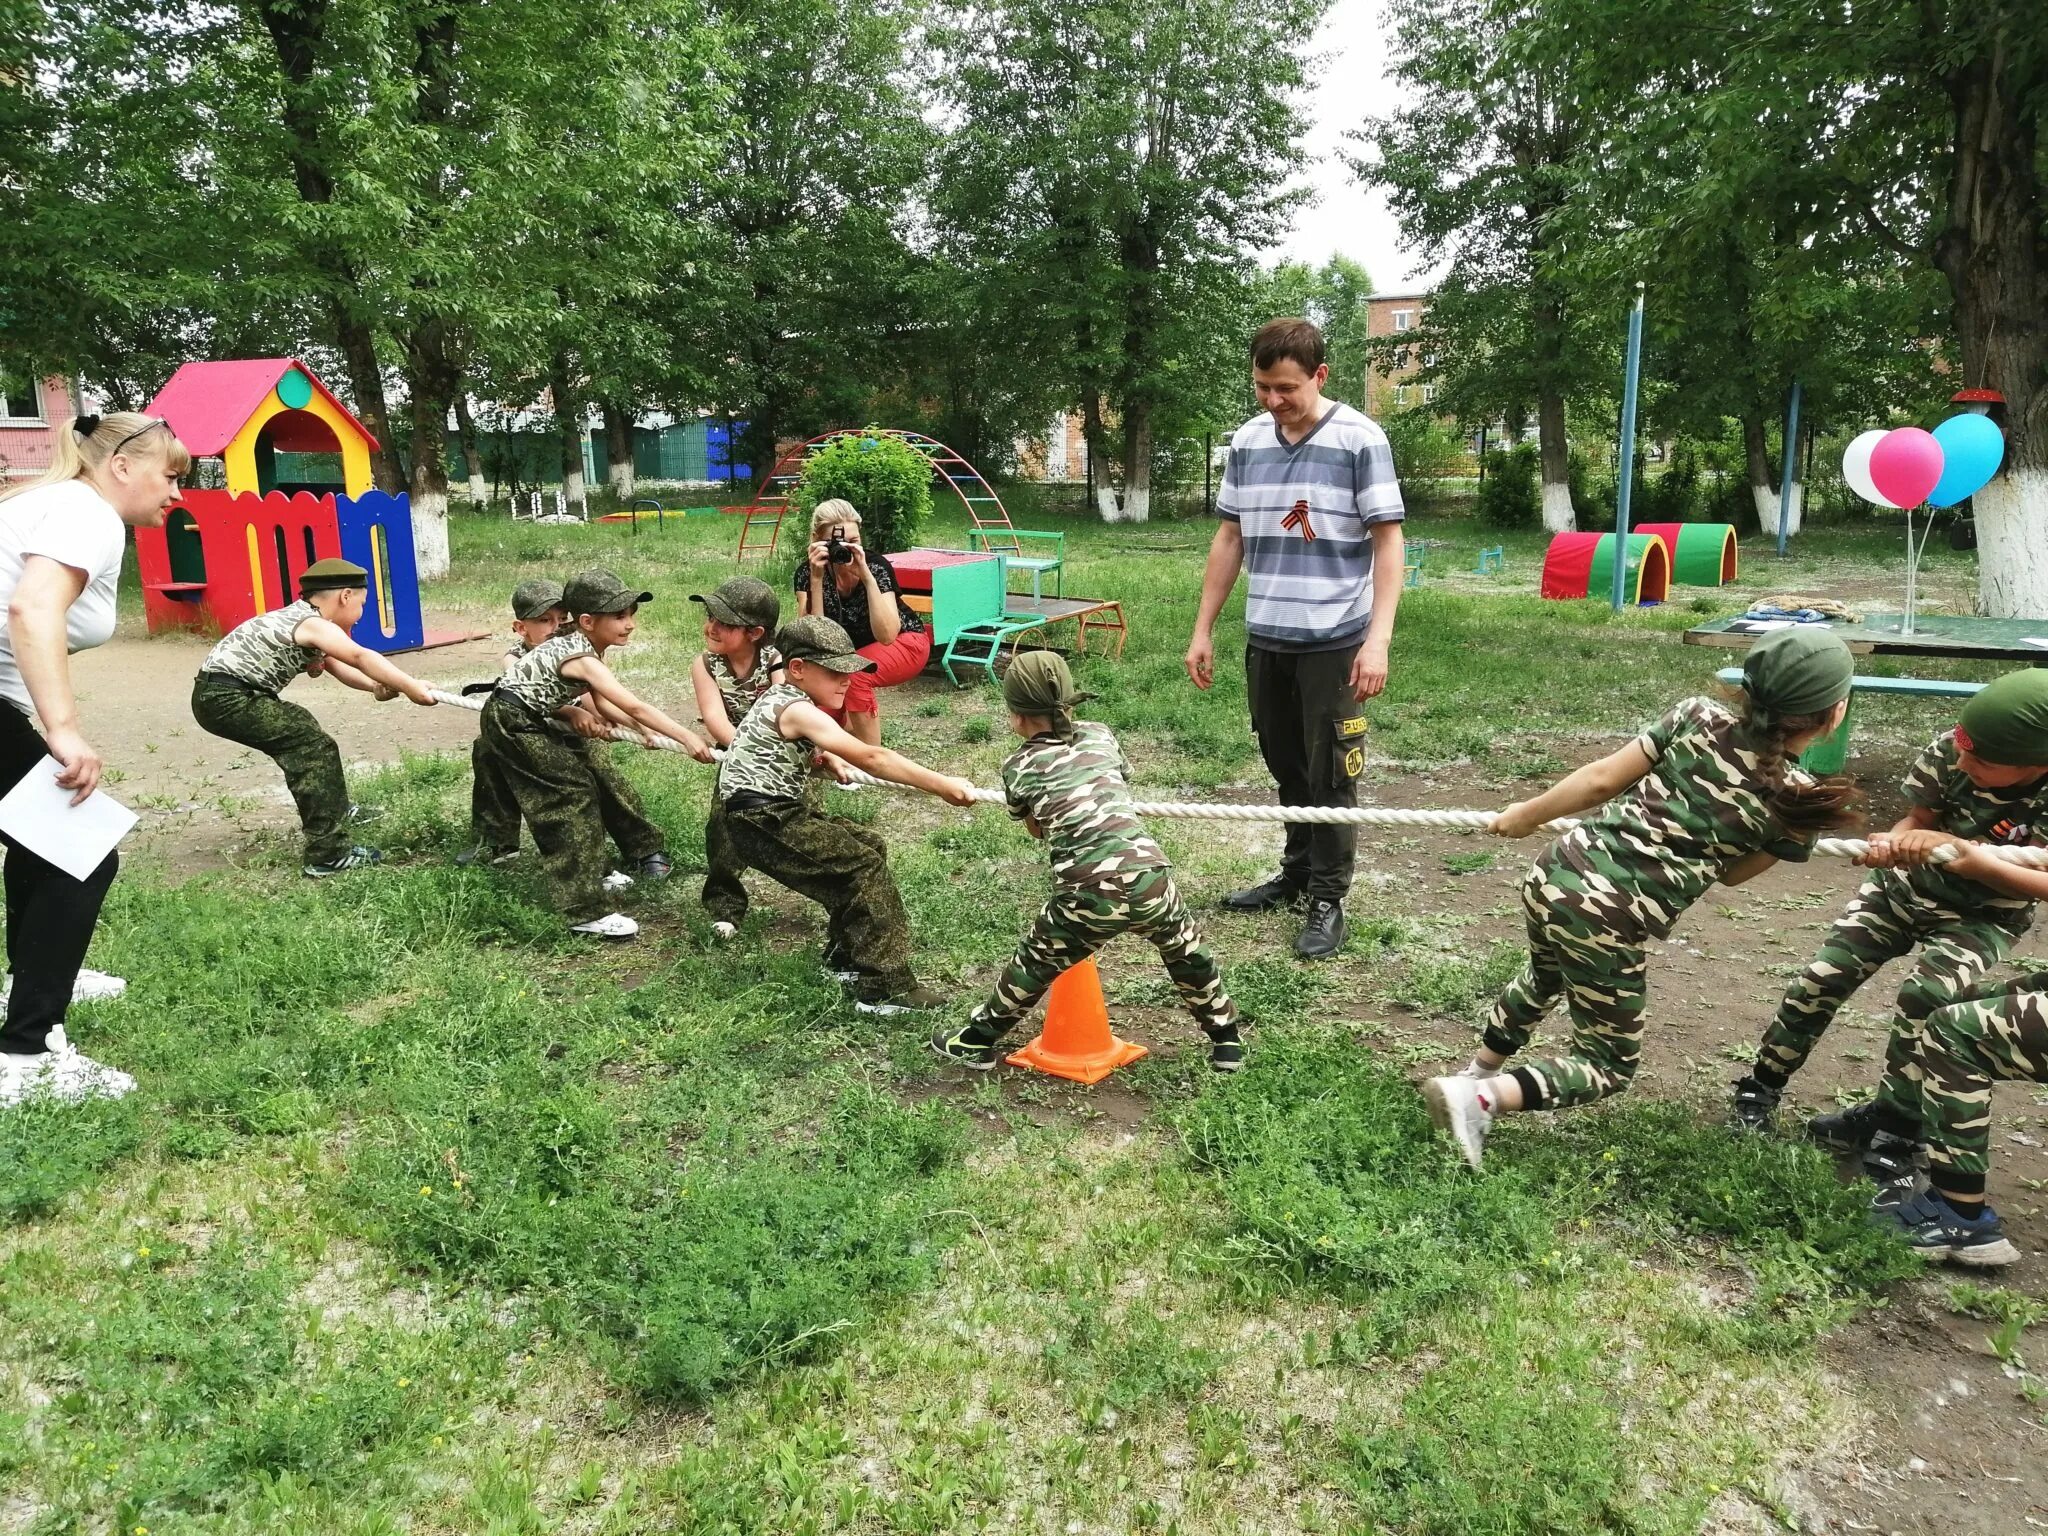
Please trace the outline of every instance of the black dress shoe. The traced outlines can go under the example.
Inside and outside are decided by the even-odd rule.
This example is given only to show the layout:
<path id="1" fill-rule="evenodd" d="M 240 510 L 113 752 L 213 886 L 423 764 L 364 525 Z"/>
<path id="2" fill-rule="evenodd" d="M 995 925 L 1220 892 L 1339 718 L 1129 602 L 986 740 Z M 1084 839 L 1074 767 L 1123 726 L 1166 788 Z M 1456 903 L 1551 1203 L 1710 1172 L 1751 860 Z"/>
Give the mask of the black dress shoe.
<path id="1" fill-rule="evenodd" d="M 1307 919 L 1295 946 L 1296 953 L 1303 958 L 1324 958 L 1339 952 L 1348 932 L 1342 904 L 1326 899 L 1311 901 Z"/>
<path id="2" fill-rule="evenodd" d="M 1254 886 L 1229 893 L 1222 900 L 1221 905 L 1227 909 L 1242 912 L 1262 912 L 1296 904 L 1302 895 L 1301 888 L 1292 884 L 1283 876 L 1275 876 Z"/>

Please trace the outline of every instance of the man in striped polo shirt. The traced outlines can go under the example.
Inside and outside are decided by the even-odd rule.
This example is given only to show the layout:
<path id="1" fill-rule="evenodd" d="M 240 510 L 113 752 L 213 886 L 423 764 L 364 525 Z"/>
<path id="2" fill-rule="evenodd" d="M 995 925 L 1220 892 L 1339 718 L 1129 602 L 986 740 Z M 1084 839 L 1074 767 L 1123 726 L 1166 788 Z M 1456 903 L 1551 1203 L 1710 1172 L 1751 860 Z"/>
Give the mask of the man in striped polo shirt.
<path id="1" fill-rule="evenodd" d="M 1388 441 L 1380 427 L 1350 406 L 1321 398 L 1328 371 L 1322 334 L 1305 319 L 1279 319 L 1260 329 L 1251 347 L 1254 382 L 1264 413 L 1242 426 L 1232 438 L 1217 504 L 1219 526 L 1211 544 L 1186 667 L 1197 688 L 1210 688 L 1214 674 L 1213 627 L 1243 568 L 1248 574 L 1246 671 L 1252 725 L 1283 804 L 1354 806 L 1356 780 L 1363 766 L 1366 719 L 1359 706 L 1386 686 L 1389 646 L 1403 578 L 1403 505 Z M 1303 957 L 1324 957 L 1340 949 L 1347 934 L 1342 904 L 1352 880 L 1357 838 L 1354 827 L 1289 824 L 1279 875 L 1224 898 L 1227 908 L 1255 912 L 1307 900 L 1307 919 L 1295 947 Z"/>

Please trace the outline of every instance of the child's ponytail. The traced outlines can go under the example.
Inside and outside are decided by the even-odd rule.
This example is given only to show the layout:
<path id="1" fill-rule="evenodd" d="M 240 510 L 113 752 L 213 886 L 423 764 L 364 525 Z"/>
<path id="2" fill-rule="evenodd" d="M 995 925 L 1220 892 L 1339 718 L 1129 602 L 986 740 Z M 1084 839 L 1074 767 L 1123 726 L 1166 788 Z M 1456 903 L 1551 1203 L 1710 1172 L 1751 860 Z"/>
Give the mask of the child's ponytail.
<path id="1" fill-rule="evenodd" d="M 1787 832 L 1800 837 L 1855 830 L 1864 825 L 1863 796 L 1848 777 L 1841 775 L 1810 776 L 1788 765 L 1788 739 L 1824 728 L 1832 717 L 1833 709 L 1802 715 L 1776 715 L 1764 710 L 1746 696 L 1743 722 L 1756 754 L 1758 775 L 1765 785 L 1764 802 Z"/>

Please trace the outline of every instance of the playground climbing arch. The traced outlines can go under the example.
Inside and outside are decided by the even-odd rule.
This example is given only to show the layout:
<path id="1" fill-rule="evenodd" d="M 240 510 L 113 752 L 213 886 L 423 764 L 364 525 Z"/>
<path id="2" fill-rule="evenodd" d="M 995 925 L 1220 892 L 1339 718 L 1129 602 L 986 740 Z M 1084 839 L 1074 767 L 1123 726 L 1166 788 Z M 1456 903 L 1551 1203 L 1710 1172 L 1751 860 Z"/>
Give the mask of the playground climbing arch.
<path id="1" fill-rule="evenodd" d="M 773 558 L 782 522 L 809 458 L 830 444 L 845 438 L 893 438 L 913 447 L 930 462 L 937 477 L 951 490 L 966 510 L 972 529 L 1012 531 L 1013 525 L 994 486 L 960 453 L 931 436 L 905 428 L 837 429 L 809 439 L 781 454 L 745 510 L 738 553 L 740 560 Z"/>

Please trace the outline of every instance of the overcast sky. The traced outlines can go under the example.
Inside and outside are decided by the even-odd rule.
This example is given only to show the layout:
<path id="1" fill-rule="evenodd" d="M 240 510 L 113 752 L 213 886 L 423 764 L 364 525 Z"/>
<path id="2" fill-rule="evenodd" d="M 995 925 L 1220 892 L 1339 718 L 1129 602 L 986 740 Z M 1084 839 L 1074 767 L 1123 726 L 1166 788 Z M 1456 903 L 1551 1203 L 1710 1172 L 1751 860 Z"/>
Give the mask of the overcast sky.
<path id="1" fill-rule="evenodd" d="M 1318 158 L 1305 177 L 1317 195 L 1314 203 L 1298 212 L 1292 236 L 1272 257 L 1319 264 L 1339 252 L 1364 263 L 1377 291 L 1403 291 L 1425 286 L 1428 275 L 1400 246 L 1398 227 L 1382 196 L 1359 188 L 1339 155 L 1346 145 L 1345 132 L 1357 126 L 1367 111 L 1383 110 L 1388 98 L 1380 0 L 1334 0 L 1315 38 L 1316 51 L 1326 56 L 1319 84 L 1308 105 L 1307 152 Z"/>

